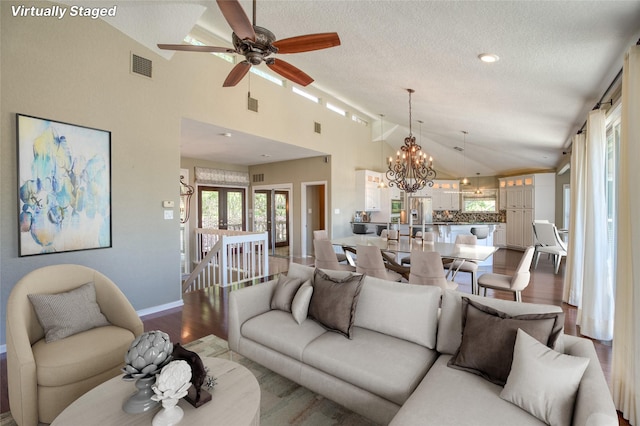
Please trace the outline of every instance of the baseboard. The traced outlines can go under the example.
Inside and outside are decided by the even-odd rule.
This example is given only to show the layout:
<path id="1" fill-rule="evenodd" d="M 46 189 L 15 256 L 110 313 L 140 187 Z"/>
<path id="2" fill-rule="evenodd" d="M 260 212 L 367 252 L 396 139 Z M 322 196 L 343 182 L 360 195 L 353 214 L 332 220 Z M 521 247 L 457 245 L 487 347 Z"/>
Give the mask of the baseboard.
<path id="1" fill-rule="evenodd" d="M 152 314 L 179 307 L 183 307 L 184 303 L 182 299 L 169 303 L 139 310 L 137 312 L 138 316 L 141 317 Z"/>
<path id="2" fill-rule="evenodd" d="M 180 307 L 184 305 L 184 303 L 182 299 L 176 301 L 165 304 L 143 309 L 135 312 L 141 317 L 152 314 L 175 308 Z M 2 344 L 0 347 L 0 354 L 6 354 L 6 344 Z"/>

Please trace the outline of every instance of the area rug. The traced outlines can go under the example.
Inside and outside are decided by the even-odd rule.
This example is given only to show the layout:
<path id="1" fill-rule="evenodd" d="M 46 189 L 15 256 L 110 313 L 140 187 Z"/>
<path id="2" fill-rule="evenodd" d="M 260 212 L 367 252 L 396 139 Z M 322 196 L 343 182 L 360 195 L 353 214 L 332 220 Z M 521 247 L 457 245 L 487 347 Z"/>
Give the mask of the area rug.
<path id="1" fill-rule="evenodd" d="M 368 426 L 376 424 L 369 420 L 287 379 L 236 353 L 231 352 L 226 341 L 213 335 L 209 335 L 185 345 L 189 350 L 196 352 L 201 356 L 217 357 L 232 360 L 244 366 L 254 374 L 258 381 L 261 391 L 260 426 L 282 426 L 289 425 L 312 426 Z M 0 426 L 17 426 L 9 413 L 3 413 L 0 417 Z"/>

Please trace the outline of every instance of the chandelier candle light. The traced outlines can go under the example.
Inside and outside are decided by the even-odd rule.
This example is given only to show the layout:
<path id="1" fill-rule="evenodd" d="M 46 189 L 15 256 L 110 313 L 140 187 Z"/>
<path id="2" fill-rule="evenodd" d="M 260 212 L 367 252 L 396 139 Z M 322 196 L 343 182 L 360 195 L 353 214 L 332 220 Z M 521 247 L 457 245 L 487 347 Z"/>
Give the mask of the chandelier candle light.
<path id="1" fill-rule="evenodd" d="M 398 152 L 395 161 L 390 156 L 386 176 L 389 181 L 389 187 L 396 186 L 407 193 L 413 193 L 422 189 L 427 185 L 432 188 L 436 173 L 432 166 L 432 158 L 422 152 L 422 147 L 416 144 L 415 138 L 412 133 L 411 96 L 414 91 L 413 89 L 407 89 L 409 96 L 409 135 L 404 140 L 404 144 Z"/>

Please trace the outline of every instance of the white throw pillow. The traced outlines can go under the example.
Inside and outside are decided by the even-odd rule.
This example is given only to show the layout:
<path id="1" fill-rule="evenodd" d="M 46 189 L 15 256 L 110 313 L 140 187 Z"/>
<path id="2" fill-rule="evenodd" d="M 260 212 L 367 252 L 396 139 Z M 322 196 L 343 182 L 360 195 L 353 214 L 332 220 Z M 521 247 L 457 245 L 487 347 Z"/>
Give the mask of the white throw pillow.
<path id="1" fill-rule="evenodd" d="M 552 426 L 559 426 L 571 424 L 576 396 L 582 377 L 589 363 L 589 359 L 559 353 L 549 348 L 519 329 L 517 333 L 511 370 L 506 383 L 500 395 L 502 399 L 513 403 L 536 417 Z"/>
<path id="2" fill-rule="evenodd" d="M 307 318 L 310 301 L 313 293 L 313 287 L 311 284 L 310 280 L 308 280 L 299 288 L 292 302 L 292 314 L 297 323 L 300 324 Z"/>

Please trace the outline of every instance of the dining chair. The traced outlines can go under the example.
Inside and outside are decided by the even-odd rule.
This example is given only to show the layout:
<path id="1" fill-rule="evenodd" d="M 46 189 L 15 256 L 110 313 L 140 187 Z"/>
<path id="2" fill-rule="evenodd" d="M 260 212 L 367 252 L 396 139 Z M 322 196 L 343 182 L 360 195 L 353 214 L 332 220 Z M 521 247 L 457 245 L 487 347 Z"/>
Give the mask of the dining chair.
<path id="1" fill-rule="evenodd" d="M 535 248 L 535 262 L 534 269 L 537 268 L 539 259 L 541 253 L 546 253 L 553 256 L 554 262 L 555 274 L 558 274 L 562 257 L 567 255 L 567 247 L 564 242 L 560 237 L 555 224 L 549 223 L 535 222 L 533 224 L 537 241 Z"/>
<path id="2" fill-rule="evenodd" d="M 483 295 L 486 296 L 486 289 L 489 288 L 494 290 L 509 291 L 514 293 L 514 297 L 517 302 L 522 302 L 522 297 L 521 292 L 528 286 L 530 279 L 530 269 L 535 247 L 529 246 L 525 251 L 513 276 L 509 275 L 493 273 L 486 273 L 481 275 L 478 279 L 478 286 L 483 288 Z"/>
<path id="3" fill-rule="evenodd" d="M 410 284 L 434 285 L 439 287 L 444 290 L 448 289 L 453 290 L 457 289 L 458 285 L 456 282 L 447 280 L 442 265 L 442 259 L 440 253 L 433 251 L 416 251 L 412 253 L 413 259 L 410 270 L 409 281 Z"/>
<path id="4" fill-rule="evenodd" d="M 461 260 L 457 259 L 443 266 L 448 270 L 448 274 L 452 274 L 451 280 L 454 280 L 458 272 L 466 272 L 471 274 L 472 290 L 472 294 L 478 294 L 477 272 L 478 268 L 478 263 L 471 260 Z M 477 239 L 476 235 L 468 234 L 460 234 L 456 236 L 455 244 L 473 245 L 477 245 Z"/>
<path id="5" fill-rule="evenodd" d="M 394 271 L 388 269 L 383 258 L 383 254 L 379 248 L 375 246 L 357 245 L 356 250 L 357 257 L 356 264 L 356 272 L 391 281 L 399 281 L 402 279 L 402 275 Z"/>
<path id="6" fill-rule="evenodd" d="M 351 265 L 340 264 L 336 253 L 331 242 L 327 239 L 314 239 L 313 244 L 314 244 L 315 266 L 320 269 L 339 270 L 355 271 L 357 269 Z"/>
<path id="7" fill-rule="evenodd" d="M 329 240 L 328 234 L 326 230 L 314 230 L 313 232 L 314 240 Z M 336 253 L 337 258 L 339 263 L 346 262 L 347 260 L 347 255 L 344 253 Z"/>
<path id="8" fill-rule="evenodd" d="M 436 232 L 425 232 L 417 231 L 412 242 L 412 246 L 417 245 L 421 250 L 424 243 L 434 243 L 436 238 Z M 411 255 L 401 258 L 401 265 L 411 265 Z"/>
<path id="9" fill-rule="evenodd" d="M 395 241 L 399 240 L 399 232 L 400 231 L 391 229 L 392 230 L 384 229 L 381 232 L 380 237 L 384 239 L 391 240 L 395 240 Z"/>

